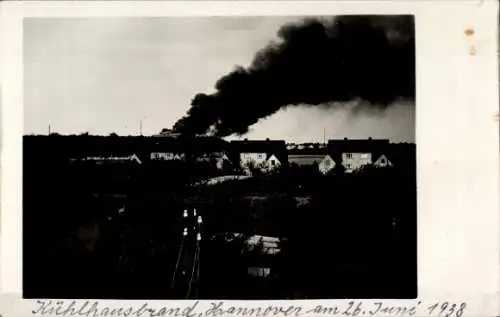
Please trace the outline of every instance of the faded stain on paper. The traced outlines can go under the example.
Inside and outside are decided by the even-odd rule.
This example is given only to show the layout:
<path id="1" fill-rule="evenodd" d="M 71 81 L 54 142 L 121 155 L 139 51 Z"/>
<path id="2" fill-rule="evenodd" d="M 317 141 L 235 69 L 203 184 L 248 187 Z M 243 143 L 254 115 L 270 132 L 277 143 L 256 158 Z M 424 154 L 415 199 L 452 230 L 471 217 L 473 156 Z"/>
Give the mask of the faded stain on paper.
<path id="1" fill-rule="evenodd" d="M 472 28 L 466 28 L 464 31 L 465 35 L 469 38 L 473 38 L 475 33 L 474 29 Z M 470 44 L 472 45 L 469 45 L 469 55 L 473 56 L 476 55 L 476 48 L 474 44 Z"/>

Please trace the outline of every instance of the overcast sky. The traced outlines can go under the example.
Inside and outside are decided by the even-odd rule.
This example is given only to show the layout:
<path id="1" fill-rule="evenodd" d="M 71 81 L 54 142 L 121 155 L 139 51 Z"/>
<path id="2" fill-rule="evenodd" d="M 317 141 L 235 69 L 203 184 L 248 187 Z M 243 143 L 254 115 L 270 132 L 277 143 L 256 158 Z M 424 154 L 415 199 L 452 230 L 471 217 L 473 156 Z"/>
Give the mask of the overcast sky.
<path id="1" fill-rule="evenodd" d="M 154 134 L 165 128 L 170 128 L 188 109 L 193 96 L 198 93 L 212 93 L 217 79 L 231 71 L 237 65 L 248 66 L 256 52 L 276 37 L 276 32 L 283 23 L 299 19 L 292 17 L 205 17 L 188 18 L 95 18 L 79 19 L 35 18 L 25 19 L 24 25 L 25 79 L 24 94 L 25 102 L 24 129 L 26 134 L 47 134 L 49 123 L 53 132 L 64 134 L 77 134 L 88 131 L 92 134 L 108 134 L 112 132 L 122 135 L 138 135 L 141 118 L 145 135 Z M 380 113 L 359 113 L 355 115 L 349 113 L 349 107 L 338 110 L 294 107 L 282 110 L 252 126 L 248 138 L 273 138 L 291 141 L 322 141 L 325 133 L 327 138 L 364 138 L 370 136 L 376 138 L 389 138 L 394 141 L 414 141 L 414 105 L 398 104 Z"/>

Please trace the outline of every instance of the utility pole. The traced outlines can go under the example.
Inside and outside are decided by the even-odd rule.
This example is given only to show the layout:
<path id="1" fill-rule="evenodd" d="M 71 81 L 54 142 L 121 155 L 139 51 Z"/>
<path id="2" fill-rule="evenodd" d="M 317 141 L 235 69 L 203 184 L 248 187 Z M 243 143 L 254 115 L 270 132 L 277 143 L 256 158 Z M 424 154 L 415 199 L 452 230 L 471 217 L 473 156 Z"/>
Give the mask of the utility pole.
<path id="1" fill-rule="evenodd" d="M 193 290 L 194 288 L 194 297 L 198 299 L 199 293 L 200 261 L 200 244 L 202 237 L 201 233 L 202 229 L 201 228 L 203 221 L 201 215 L 198 214 L 196 209 L 189 210 L 185 209 L 183 212 L 183 219 L 185 223 L 182 234 L 182 238 L 176 263 L 171 282 L 171 291 L 175 291 L 176 286 L 183 288 L 183 283 L 187 288 L 185 297 L 188 299 L 192 297 Z M 179 269 L 181 272 L 181 276 L 178 276 Z M 187 285 L 184 284 L 185 281 Z"/>
<path id="2" fill-rule="evenodd" d="M 141 136 L 143 136 L 143 120 L 147 119 L 145 118 L 147 117 L 141 117 L 140 121 L 139 122 L 139 131 Z"/>
<path id="3" fill-rule="evenodd" d="M 51 126 L 49 122 L 48 129 L 48 135 L 51 135 Z"/>

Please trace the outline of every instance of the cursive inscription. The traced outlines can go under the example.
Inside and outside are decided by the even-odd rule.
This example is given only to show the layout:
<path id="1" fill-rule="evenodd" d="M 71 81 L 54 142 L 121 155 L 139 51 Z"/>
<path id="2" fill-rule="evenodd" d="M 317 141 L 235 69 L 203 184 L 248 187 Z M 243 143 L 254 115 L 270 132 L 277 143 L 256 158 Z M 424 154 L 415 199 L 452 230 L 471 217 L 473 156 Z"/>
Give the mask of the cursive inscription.
<path id="1" fill-rule="evenodd" d="M 74 316 L 97 317 L 155 317 L 165 316 L 184 317 L 197 317 L 197 314 L 194 312 L 199 303 L 198 301 L 191 305 L 180 307 L 162 307 L 158 309 L 149 308 L 147 302 L 138 308 L 130 307 L 111 308 L 106 306 L 101 306 L 98 301 L 87 301 L 77 304 L 76 300 L 69 303 L 62 301 L 42 300 L 38 300 L 37 303 L 39 305 L 38 309 L 32 311 L 32 315 L 45 316 Z"/>
<path id="2" fill-rule="evenodd" d="M 463 317 L 467 307 L 467 303 L 456 303 L 446 302 L 423 305 L 421 301 L 415 301 L 405 305 L 399 305 L 389 304 L 382 301 L 366 301 L 362 300 L 342 302 L 336 305 L 308 305 L 302 302 L 286 301 L 286 304 L 274 304 L 256 305 L 251 302 L 247 305 L 233 305 L 223 301 L 211 302 L 210 301 L 187 303 L 168 306 L 163 306 L 147 302 L 140 305 L 123 306 L 119 304 L 109 306 L 97 301 L 66 301 L 38 300 L 36 309 L 32 310 L 32 315 L 37 316 L 60 317 L 196 317 L 223 317 L 227 316 L 246 317 L 272 317 L 277 316 L 281 317 L 318 316 L 361 317 L 381 316 L 388 317 L 410 317 L 414 316 L 445 317 Z"/>

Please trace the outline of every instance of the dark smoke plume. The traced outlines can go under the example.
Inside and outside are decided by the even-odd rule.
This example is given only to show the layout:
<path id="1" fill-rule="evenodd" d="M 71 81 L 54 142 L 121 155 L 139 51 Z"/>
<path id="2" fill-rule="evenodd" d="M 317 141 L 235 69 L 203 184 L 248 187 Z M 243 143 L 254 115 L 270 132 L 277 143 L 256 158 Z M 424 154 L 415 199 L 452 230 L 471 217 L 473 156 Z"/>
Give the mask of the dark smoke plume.
<path id="1" fill-rule="evenodd" d="M 214 94 L 197 94 L 193 99 L 187 115 L 176 122 L 173 129 L 178 132 L 190 134 L 210 134 L 221 136 L 246 133 L 251 125 L 287 106 L 300 105 L 323 106 L 336 102 L 348 102 L 354 100 L 363 100 L 376 107 L 385 108 L 398 99 L 414 101 L 415 95 L 415 60 L 414 21 L 412 16 L 341 16 L 332 18 L 318 19 L 307 19 L 299 23 L 285 25 L 278 32 L 279 41 L 273 42 L 257 53 L 250 66 L 246 68 L 239 66 L 233 71 L 219 79 L 215 86 L 216 90 Z"/>

